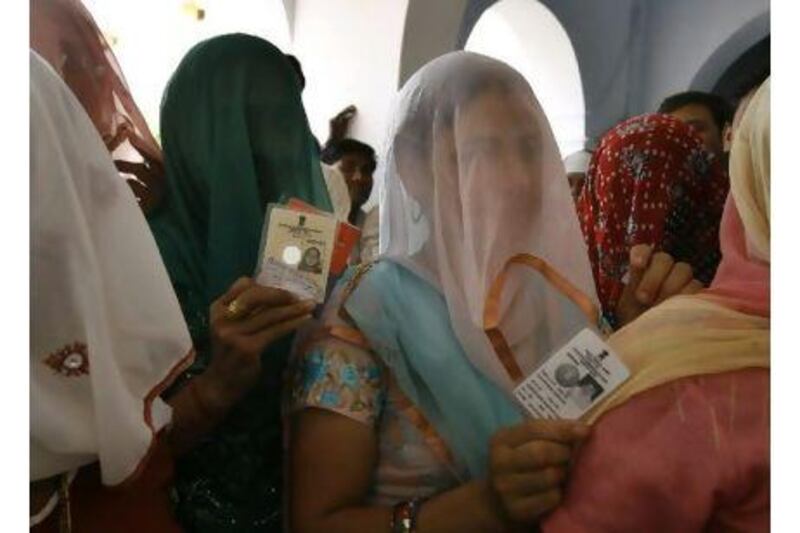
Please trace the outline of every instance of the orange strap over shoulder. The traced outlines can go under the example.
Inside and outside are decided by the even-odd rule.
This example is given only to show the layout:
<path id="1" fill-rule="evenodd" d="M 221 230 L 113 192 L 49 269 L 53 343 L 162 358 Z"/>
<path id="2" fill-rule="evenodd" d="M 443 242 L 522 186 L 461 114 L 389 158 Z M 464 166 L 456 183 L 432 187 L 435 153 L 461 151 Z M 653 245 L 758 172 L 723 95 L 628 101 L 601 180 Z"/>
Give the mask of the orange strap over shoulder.
<path id="1" fill-rule="evenodd" d="M 599 318 L 599 310 L 589 297 L 582 292 L 544 260 L 531 254 L 523 253 L 514 256 L 508 260 L 492 284 L 487 295 L 484 311 L 484 330 L 492 345 L 501 363 L 514 383 L 521 381 L 524 377 L 523 373 L 499 327 L 500 302 L 510 267 L 514 265 L 526 266 L 540 273 L 552 286 L 577 305 L 592 323 L 596 323 Z"/>

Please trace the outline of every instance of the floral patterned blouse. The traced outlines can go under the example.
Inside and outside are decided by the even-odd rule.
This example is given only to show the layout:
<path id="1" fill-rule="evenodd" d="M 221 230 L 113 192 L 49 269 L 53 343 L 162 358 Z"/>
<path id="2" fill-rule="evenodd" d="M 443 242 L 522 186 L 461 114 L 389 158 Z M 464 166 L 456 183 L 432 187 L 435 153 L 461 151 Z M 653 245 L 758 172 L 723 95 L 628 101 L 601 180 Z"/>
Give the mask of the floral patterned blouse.
<path id="1" fill-rule="evenodd" d="M 295 413 L 309 407 L 320 408 L 349 418 L 370 427 L 375 431 L 379 441 L 379 458 L 372 489 L 368 499 L 372 504 L 389 505 L 416 497 L 427 497 L 460 485 L 468 476 L 466 468 L 456 465 L 438 441 L 421 430 L 417 412 L 405 397 L 380 359 L 370 350 L 328 335 L 312 344 L 301 353 L 295 355 L 290 367 L 290 386 L 289 413 Z M 341 326 L 346 325 L 335 313 L 340 307 L 335 304 L 329 306 L 323 321 Z M 341 298 L 335 294 L 332 300 Z"/>

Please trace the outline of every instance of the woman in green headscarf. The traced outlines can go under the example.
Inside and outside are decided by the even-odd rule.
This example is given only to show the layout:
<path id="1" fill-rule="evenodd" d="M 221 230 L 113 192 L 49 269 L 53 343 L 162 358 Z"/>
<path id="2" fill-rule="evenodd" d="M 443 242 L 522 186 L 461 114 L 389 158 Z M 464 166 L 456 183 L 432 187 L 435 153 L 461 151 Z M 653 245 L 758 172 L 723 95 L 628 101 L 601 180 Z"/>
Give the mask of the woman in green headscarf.
<path id="1" fill-rule="evenodd" d="M 297 79 L 284 54 L 270 43 L 252 36 L 239 34 L 217 37 L 197 45 L 185 56 L 166 88 L 161 109 L 161 132 L 167 180 L 167 201 L 149 220 L 199 354 L 187 377 L 203 373 L 212 355 L 209 328 L 209 306 L 242 277 L 254 275 L 266 205 L 296 197 L 330 212 L 330 203 L 321 172 L 318 155 L 301 100 Z M 291 342 L 291 336 L 271 344 L 261 355 L 261 377 L 212 434 L 179 461 L 176 474 L 176 509 L 183 526 L 189 531 L 275 531 L 281 527 L 282 451 L 280 404 L 281 378 Z"/>

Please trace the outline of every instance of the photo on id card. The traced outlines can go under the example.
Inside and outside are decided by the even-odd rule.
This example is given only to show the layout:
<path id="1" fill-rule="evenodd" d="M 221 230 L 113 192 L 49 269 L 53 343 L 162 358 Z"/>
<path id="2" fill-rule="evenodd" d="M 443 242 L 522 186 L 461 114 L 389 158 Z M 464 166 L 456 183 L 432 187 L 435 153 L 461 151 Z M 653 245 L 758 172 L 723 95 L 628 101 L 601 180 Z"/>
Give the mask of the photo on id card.
<path id="1" fill-rule="evenodd" d="M 319 213 L 302 212 L 276 204 L 269 205 L 262 238 L 261 251 L 256 281 L 263 285 L 287 290 L 303 299 L 310 299 L 322 304 L 325 296 L 332 253 L 335 242 L 336 220 L 331 216 Z"/>

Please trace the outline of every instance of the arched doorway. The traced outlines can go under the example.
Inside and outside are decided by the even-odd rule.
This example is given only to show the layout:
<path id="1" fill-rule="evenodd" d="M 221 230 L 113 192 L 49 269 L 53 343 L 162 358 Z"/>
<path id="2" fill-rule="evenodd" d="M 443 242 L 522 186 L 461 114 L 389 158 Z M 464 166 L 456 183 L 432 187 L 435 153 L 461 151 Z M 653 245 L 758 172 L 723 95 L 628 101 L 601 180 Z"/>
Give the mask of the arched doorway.
<path id="1" fill-rule="evenodd" d="M 770 37 L 767 36 L 747 50 L 728 67 L 716 82 L 711 91 L 733 101 L 740 97 L 747 87 L 751 87 L 759 80 L 766 77 L 770 71 Z"/>
<path id="2" fill-rule="evenodd" d="M 769 10 L 755 17 L 735 31 L 710 54 L 694 76 L 690 85 L 692 89 L 716 92 L 729 98 L 734 96 L 738 89 L 739 84 L 747 82 L 746 78 L 756 71 L 769 68 L 770 52 L 770 19 Z"/>
<path id="3" fill-rule="evenodd" d="M 569 36 L 559 21 L 548 8 L 539 2 L 528 0 L 501 0 L 486 10 L 477 22 L 467 40 L 465 49 L 486 55 L 504 61 L 519 71 L 531 85 L 549 120 L 563 157 L 584 147 L 585 139 L 585 105 L 579 65 Z"/>

